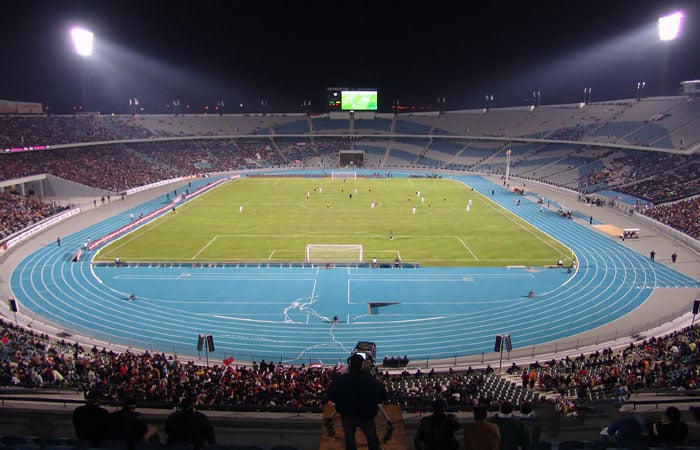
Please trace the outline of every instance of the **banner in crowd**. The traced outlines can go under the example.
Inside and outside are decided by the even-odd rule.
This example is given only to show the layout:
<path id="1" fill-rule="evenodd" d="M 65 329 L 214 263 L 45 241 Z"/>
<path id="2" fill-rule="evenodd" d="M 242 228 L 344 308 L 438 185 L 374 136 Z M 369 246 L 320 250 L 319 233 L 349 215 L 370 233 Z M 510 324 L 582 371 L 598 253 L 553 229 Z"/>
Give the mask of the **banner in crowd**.
<path id="1" fill-rule="evenodd" d="M 43 107 L 41 103 L 23 102 L 3 100 L 0 100 L 0 114 L 43 114 Z"/>

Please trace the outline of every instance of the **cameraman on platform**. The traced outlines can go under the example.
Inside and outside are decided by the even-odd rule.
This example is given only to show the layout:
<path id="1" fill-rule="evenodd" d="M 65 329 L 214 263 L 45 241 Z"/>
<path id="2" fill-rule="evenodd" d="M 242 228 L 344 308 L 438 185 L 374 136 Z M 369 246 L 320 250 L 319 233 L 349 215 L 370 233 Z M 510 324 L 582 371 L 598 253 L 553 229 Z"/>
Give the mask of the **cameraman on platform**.
<path id="1" fill-rule="evenodd" d="M 341 415 L 341 421 L 345 437 L 345 450 L 356 450 L 355 432 L 358 426 L 367 438 L 368 450 L 379 450 L 379 441 L 375 422 L 375 418 L 379 411 L 379 404 L 386 400 L 387 394 L 385 385 L 363 370 L 363 365 L 366 359 L 365 353 L 355 353 L 348 358 L 349 372 L 339 376 L 329 386 L 327 392 L 328 398 L 335 403 L 337 413 Z"/>

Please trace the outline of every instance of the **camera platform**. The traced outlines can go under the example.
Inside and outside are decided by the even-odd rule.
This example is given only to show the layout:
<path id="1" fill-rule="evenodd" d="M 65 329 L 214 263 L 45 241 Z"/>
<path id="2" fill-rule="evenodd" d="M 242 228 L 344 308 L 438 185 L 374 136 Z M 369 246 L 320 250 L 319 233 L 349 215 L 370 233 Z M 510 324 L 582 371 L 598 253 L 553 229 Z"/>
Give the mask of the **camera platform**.
<path id="1" fill-rule="evenodd" d="M 375 418 L 380 445 L 383 450 L 407 450 L 404 424 L 402 414 L 400 408 L 396 405 L 381 405 L 379 414 Z M 328 404 L 324 406 L 319 450 L 344 450 L 344 433 L 342 428 L 340 415 L 336 413 L 335 406 Z M 366 449 L 367 445 L 365 437 L 361 430 L 356 430 L 356 440 L 358 449 Z"/>

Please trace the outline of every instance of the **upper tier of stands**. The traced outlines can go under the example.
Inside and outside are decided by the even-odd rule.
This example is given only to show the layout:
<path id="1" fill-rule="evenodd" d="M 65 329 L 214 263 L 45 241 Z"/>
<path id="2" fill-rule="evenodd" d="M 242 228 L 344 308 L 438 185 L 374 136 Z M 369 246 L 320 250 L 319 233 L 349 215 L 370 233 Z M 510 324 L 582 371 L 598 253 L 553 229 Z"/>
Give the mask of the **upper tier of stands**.
<path id="1" fill-rule="evenodd" d="M 579 105 L 563 105 L 458 111 L 441 113 L 377 114 L 374 119 L 346 117 L 342 119 L 335 119 L 326 114 L 314 116 L 302 114 L 276 115 L 199 115 L 73 116 L 0 116 L 0 148 L 15 148 L 125 140 L 177 137 L 216 137 L 250 135 L 415 135 L 517 138 L 540 138 L 605 143 L 631 144 L 646 147 L 677 149 L 688 149 L 700 144 L 700 127 L 696 126 L 700 117 L 700 102 L 682 97 L 645 98 L 641 101 L 627 100 Z"/>

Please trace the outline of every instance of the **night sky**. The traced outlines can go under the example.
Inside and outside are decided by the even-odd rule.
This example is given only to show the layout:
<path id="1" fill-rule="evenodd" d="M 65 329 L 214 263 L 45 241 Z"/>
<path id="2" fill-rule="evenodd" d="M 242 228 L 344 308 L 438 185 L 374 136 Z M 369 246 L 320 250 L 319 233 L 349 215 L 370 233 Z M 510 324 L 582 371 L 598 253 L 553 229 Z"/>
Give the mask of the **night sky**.
<path id="1" fill-rule="evenodd" d="M 700 79 L 700 2 L 655 0 L 467 1 L 310 1 L 269 0 L 265 1 L 101 0 L 3 0 L 0 15 L 0 51 L 4 67 L 0 75 L 0 99 L 41 102 L 53 113 L 69 112 L 82 101 L 82 86 L 86 82 L 91 109 L 106 113 L 127 111 L 129 98 L 137 98 L 146 113 L 168 112 L 164 107 L 176 98 L 197 113 L 223 99 L 226 113 L 252 113 L 261 111 L 261 100 L 268 100 L 268 112 L 301 112 L 304 100 L 311 100 L 313 111 L 323 112 L 325 87 L 378 88 L 380 112 L 390 112 L 394 99 L 406 106 L 435 108 L 438 97 L 446 99 L 445 110 L 481 108 L 485 94 L 494 94 L 494 107 L 520 106 L 532 103 L 532 90 L 540 90 L 542 104 L 581 102 L 584 87 L 592 87 L 592 101 L 635 97 L 637 81 L 646 81 L 646 96 L 676 93 L 679 81 Z M 681 9 L 685 14 L 683 34 L 674 42 L 658 41 L 657 17 Z M 68 31 L 78 24 L 96 33 L 94 55 L 85 60 L 74 53 Z"/>

